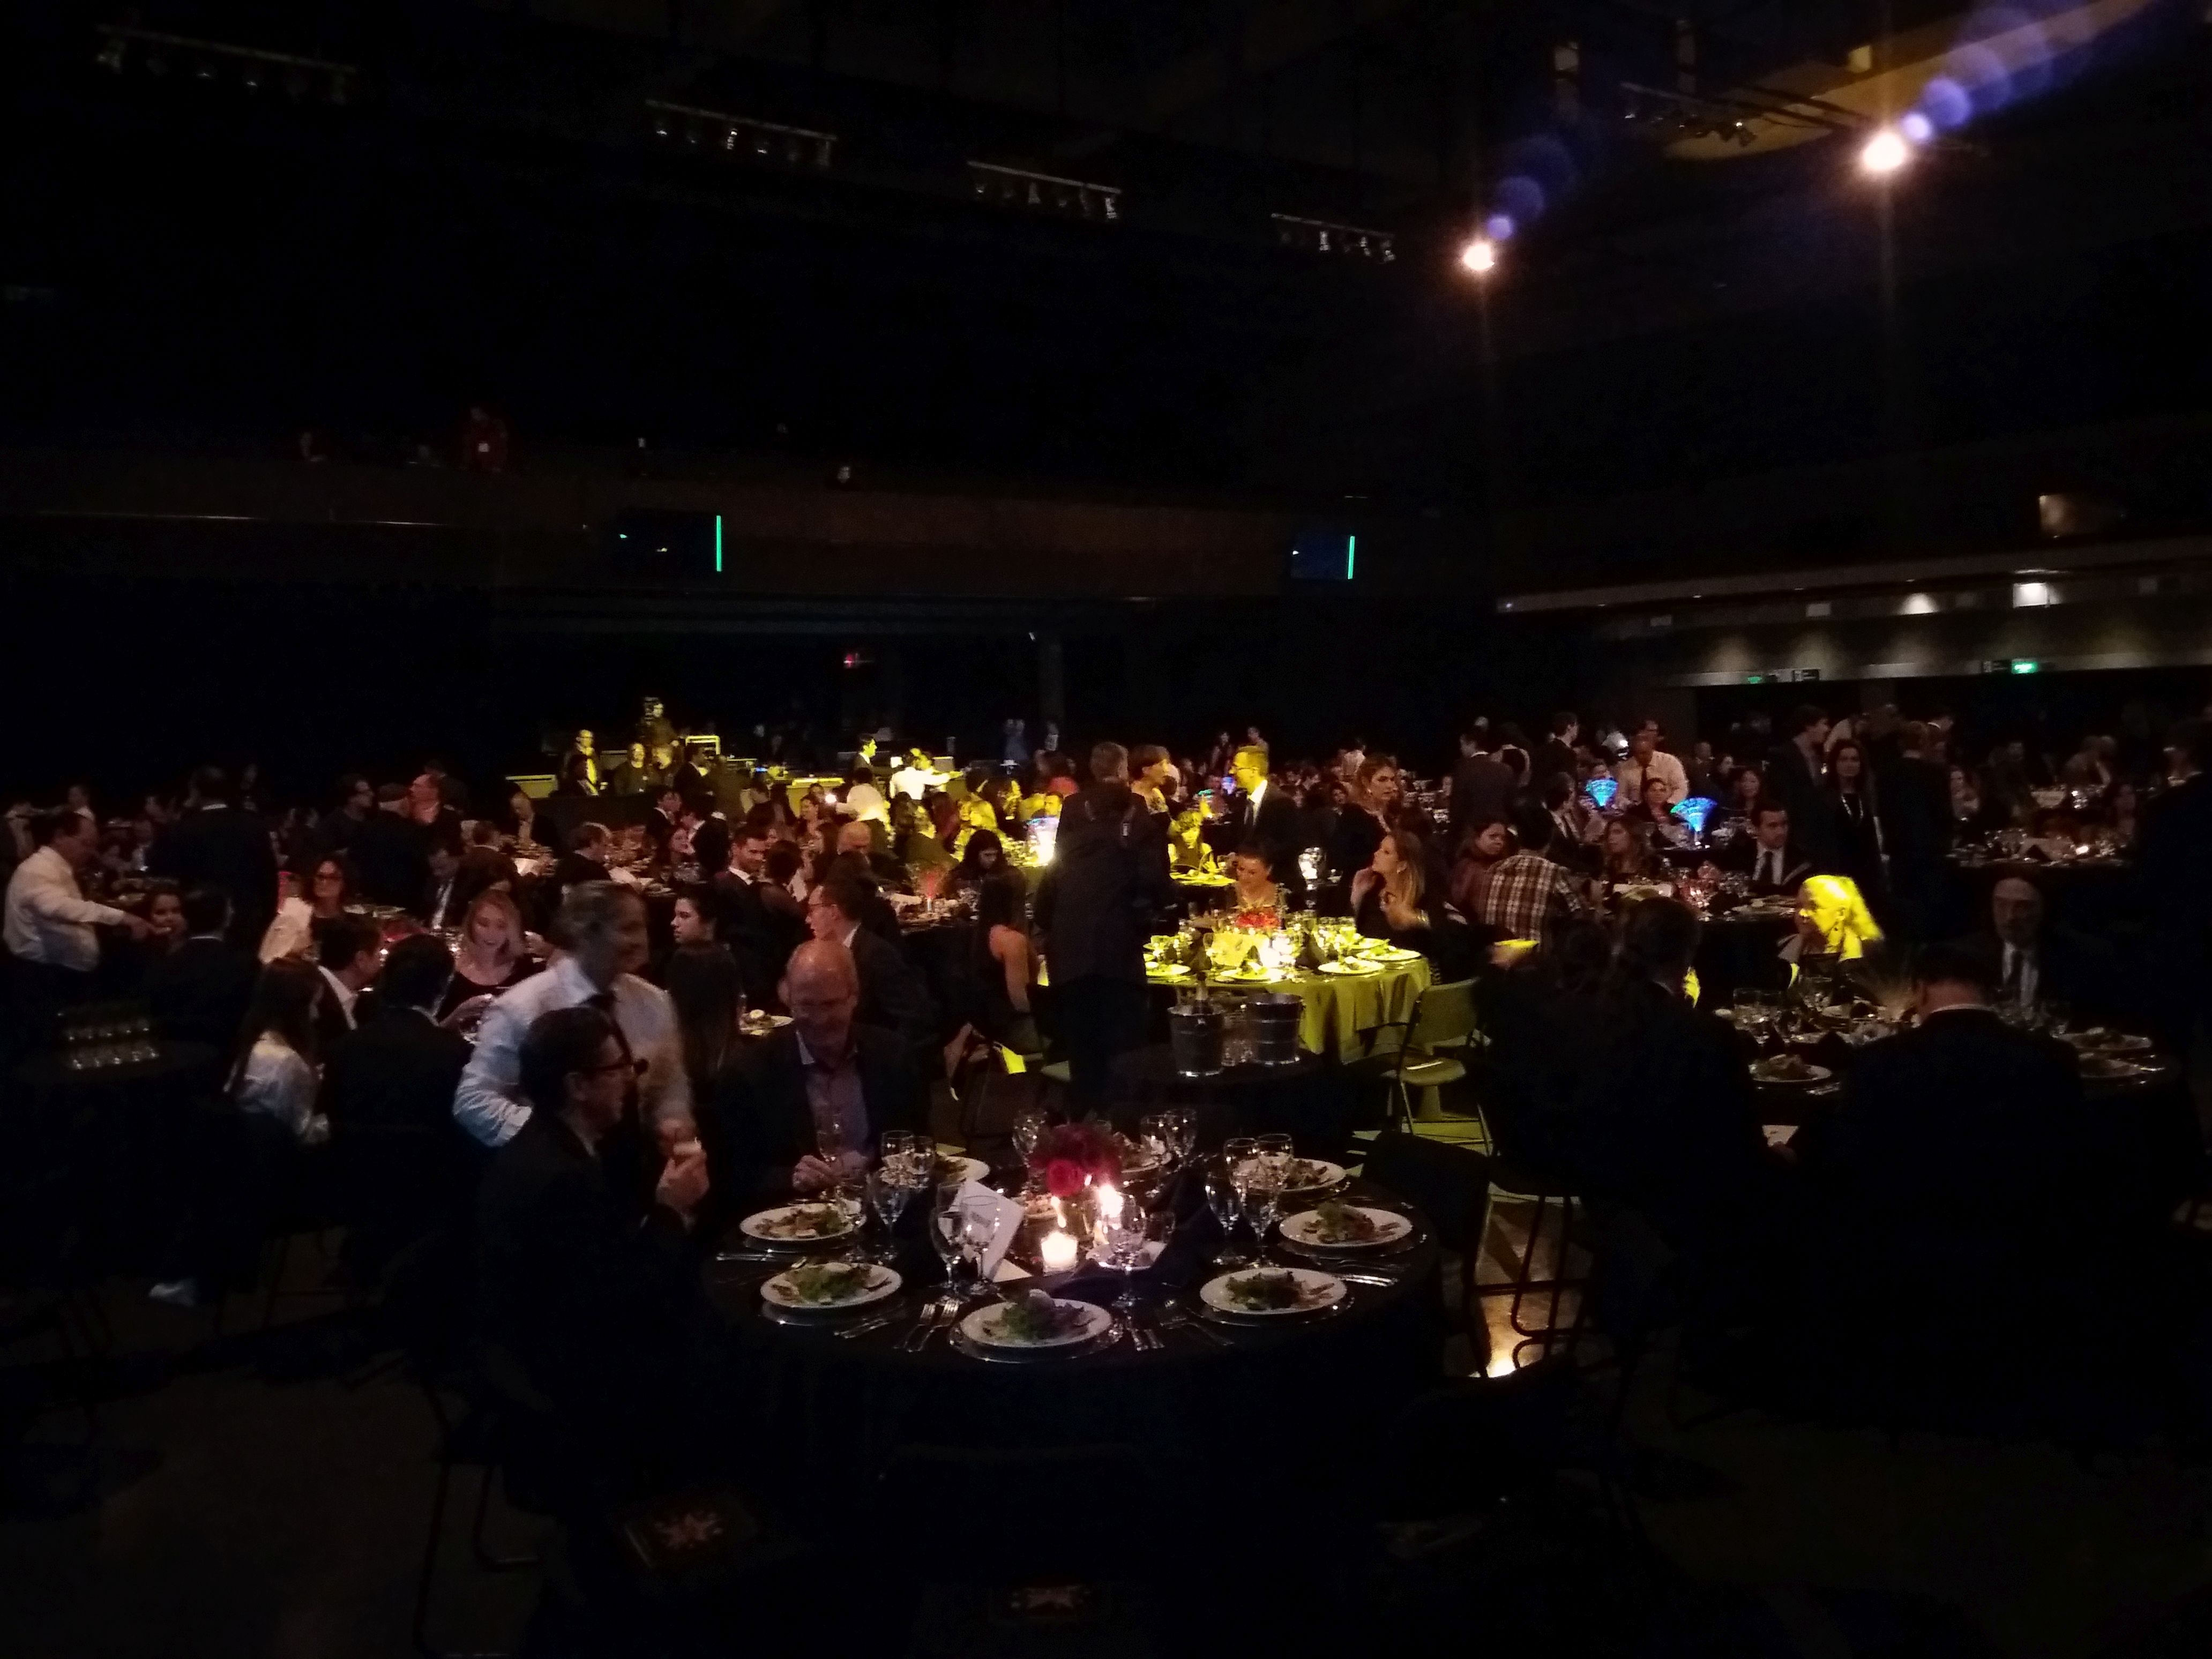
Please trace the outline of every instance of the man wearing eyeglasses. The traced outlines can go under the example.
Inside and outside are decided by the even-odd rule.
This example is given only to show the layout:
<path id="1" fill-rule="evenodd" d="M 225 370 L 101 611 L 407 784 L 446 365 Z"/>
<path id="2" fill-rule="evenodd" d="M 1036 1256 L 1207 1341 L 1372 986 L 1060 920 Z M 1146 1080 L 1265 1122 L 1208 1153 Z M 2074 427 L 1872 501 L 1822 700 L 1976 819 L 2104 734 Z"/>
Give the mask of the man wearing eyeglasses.
<path id="1" fill-rule="evenodd" d="M 491 1162 L 477 1200 L 481 1312 L 486 1339 L 519 1363 L 532 1383 L 550 1399 L 602 1495 L 617 1495 L 655 1477 L 668 1441 L 639 1402 L 669 1399 L 679 1374 L 686 1303 L 693 1292 L 694 1223 L 710 1189 L 706 1157 L 695 1140 L 662 1146 L 651 1188 L 632 1182 L 614 1146 L 630 1133 L 629 1098 L 640 1066 L 624 1035 L 602 1009 L 582 1006 L 550 1010 L 532 1022 L 517 1055 L 520 1089 L 531 1115 Z"/>
<path id="2" fill-rule="evenodd" d="M 526 979 L 492 1003 L 480 1028 L 477 1047 L 454 1097 L 453 1115 L 465 1131 L 487 1147 L 503 1146 L 530 1117 L 532 1107 L 522 1086 L 521 1054 L 525 1036 L 538 1017 L 557 1009 L 588 1005 L 608 1015 L 635 1066 L 635 1099 L 641 1124 L 683 1140 L 691 1135 L 692 1106 L 673 1010 L 666 994 L 639 976 L 650 949 L 644 904 L 635 893 L 609 882 L 582 883 L 564 895 L 556 924 L 564 951 L 546 971 Z"/>

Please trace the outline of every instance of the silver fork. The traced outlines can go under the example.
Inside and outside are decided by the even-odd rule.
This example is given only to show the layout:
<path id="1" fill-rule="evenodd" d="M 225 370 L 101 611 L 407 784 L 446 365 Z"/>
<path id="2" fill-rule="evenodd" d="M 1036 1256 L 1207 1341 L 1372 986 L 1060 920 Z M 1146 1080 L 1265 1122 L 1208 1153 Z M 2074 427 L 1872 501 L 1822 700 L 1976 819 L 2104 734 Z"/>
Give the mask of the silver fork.
<path id="1" fill-rule="evenodd" d="M 924 1310 L 913 1326 L 896 1343 L 896 1348 L 905 1352 L 919 1352 L 939 1325 L 950 1316 L 951 1306 L 944 1297 L 933 1301 Z"/>
<path id="2" fill-rule="evenodd" d="M 1197 1318 L 1188 1310 L 1177 1305 L 1170 1304 L 1162 1309 L 1159 1317 L 1161 1329 L 1189 1329 L 1219 1346 L 1229 1347 L 1233 1346 L 1230 1339 Z"/>

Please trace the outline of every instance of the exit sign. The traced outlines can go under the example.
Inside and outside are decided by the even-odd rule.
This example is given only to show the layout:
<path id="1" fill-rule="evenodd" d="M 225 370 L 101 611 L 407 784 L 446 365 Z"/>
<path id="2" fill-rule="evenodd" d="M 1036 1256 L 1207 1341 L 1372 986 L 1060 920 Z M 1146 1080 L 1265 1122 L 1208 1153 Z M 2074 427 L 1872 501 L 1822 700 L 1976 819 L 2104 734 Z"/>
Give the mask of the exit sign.
<path id="1" fill-rule="evenodd" d="M 1982 665 L 1984 672 L 1990 674 L 2034 674 L 2039 672 L 2041 665 L 2038 659 L 1985 659 Z"/>

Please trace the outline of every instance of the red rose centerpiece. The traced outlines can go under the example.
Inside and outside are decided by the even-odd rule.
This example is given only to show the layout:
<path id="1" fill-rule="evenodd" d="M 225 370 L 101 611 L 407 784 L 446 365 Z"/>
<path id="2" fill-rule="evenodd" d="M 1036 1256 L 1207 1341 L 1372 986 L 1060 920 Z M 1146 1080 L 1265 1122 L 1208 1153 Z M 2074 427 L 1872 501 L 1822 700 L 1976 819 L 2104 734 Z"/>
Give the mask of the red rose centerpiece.
<path id="1" fill-rule="evenodd" d="M 1062 1200 L 1075 1198 L 1089 1185 L 1118 1184 L 1121 1175 L 1121 1151 L 1111 1131 L 1101 1124 L 1086 1121 L 1064 1124 L 1048 1130 L 1030 1158 L 1030 1167 L 1053 1196 Z"/>

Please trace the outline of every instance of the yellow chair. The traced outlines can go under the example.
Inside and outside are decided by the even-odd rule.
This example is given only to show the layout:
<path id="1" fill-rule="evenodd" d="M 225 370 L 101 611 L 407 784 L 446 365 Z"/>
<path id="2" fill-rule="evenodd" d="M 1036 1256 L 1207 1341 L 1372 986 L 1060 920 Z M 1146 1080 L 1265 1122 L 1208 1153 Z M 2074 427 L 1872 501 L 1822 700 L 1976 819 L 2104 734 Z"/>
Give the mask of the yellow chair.
<path id="1" fill-rule="evenodd" d="M 1431 985 L 1419 996 L 1395 1059 L 1390 1085 L 1392 1106 L 1410 1129 L 1415 1119 L 1411 1096 L 1418 1089 L 1421 1101 L 1419 1118 L 1432 1121 L 1443 1119 L 1440 1091 L 1443 1086 L 1463 1079 L 1469 1074 L 1462 1057 L 1475 1036 L 1474 982 L 1472 979 Z"/>

